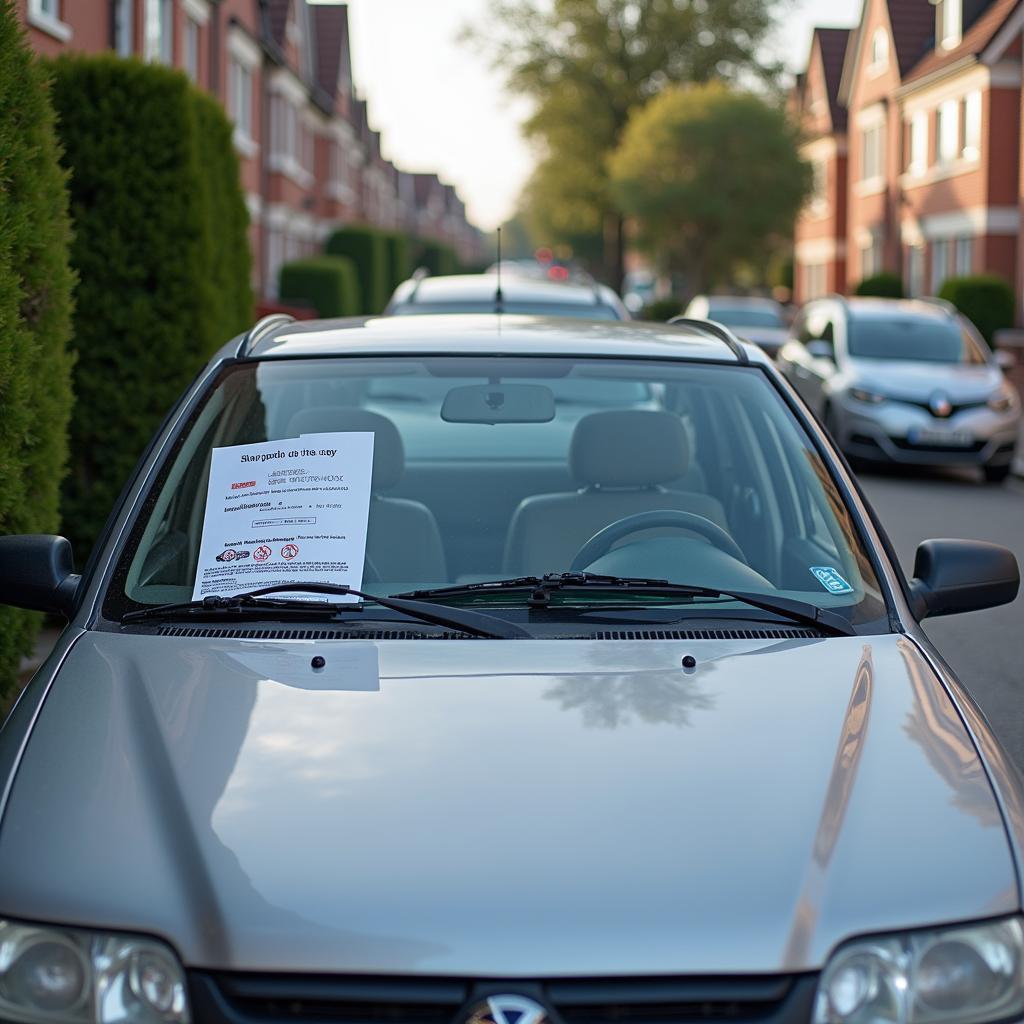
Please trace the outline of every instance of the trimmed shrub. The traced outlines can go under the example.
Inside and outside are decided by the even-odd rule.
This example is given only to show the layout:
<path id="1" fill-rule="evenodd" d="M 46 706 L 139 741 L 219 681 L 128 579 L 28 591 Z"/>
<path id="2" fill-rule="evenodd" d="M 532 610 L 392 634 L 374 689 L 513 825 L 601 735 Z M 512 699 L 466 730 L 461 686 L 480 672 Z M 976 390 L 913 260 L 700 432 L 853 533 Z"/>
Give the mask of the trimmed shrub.
<path id="1" fill-rule="evenodd" d="M 327 241 L 326 254 L 347 257 L 353 261 L 358 275 L 362 307 L 359 312 L 366 314 L 376 314 L 382 311 L 391 293 L 388 248 L 383 234 L 375 229 L 361 227 L 350 227 L 334 232 Z"/>
<path id="2" fill-rule="evenodd" d="M 950 302 L 973 323 L 991 347 L 995 330 L 1014 325 L 1015 297 L 1013 289 L 1005 280 L 996 275 L 973 275 L 947 279 L 940 288 L 938 296 Z"/>
<path id="3" fill-rule="evenodd" d="M 454 251 L 448 246 L 433 242 L 421 242 L 418 259 L 416 261 L 417 267 L 425 267 L 432 276 L 444 276 L 459 273 L 459 265 Z"/>
<path id="4" fill-rule="evenodd" d="M 638 315 L 640 320 L 664 322 L 675 316 L 681 315 L 683 311 L 681 302 L 677 299 L 668 298 L 655 300 L 645 306 Z"/>
<path id="5" fill-rule="evenodd" d="M 64 488 L 64 521 L 81 561 L 89 550 L 147 442 L 174 401 L 212 353 L 251 322 L 250 259 L 245 233 L 247 221 L 226 117 L 177 71 L 106 54 L 97 56 L 65 55 L 53 62 L 54 92 L 65 164 L 70 170 L 71 210 L 76 232 L 71 261 L 79 275 L 75 328 L 77 402 L 71 424 L 71 469 Z"/>
<path id="6" fill-rule="evenodd" d="M 358 276 L 353 261 L 345 257 L 324 255 L 290 262 L 281 267 L 279 281 L 280 302 L 312 307 L 322 317 L 358 316 L 361 310 Z"/>
<path id="7" fill-rule="evenodd" d="M 45 74 L 32 56 L 17 20 L 13 0 L 0 0 L 0 339 L 0 533 L 56 533 L 60 481 L 65 469 L 67 450 L 66 430 L 71 403 L 70 376 L 72 360 L 66 345 L 71 331 L 71 296 L 74 280 L 68 261 L 70 230 L 66 177 L 61 168 Z M 4 607 L 0 611 L 0 694 L 10 689 L 15 682 L 20 658 L 31 651 L 40 616 Z"/>
<path id="8" fill-rule="evenodd" d="M 889 272 L 883 272 L 863 278 L 854 289 L 854 295 L 892 298 L 904 298 L 903 284 L 899 275 Z"/>
<path id="9" fill-rule="evenodd" d="M 410 277 L 412 270 L 410 263 L 410 240 L 408 236 L 400 232 L 385 232 L 384 237 L 388 256 L 389 278 L 389 295 L 401 283 Z"/>

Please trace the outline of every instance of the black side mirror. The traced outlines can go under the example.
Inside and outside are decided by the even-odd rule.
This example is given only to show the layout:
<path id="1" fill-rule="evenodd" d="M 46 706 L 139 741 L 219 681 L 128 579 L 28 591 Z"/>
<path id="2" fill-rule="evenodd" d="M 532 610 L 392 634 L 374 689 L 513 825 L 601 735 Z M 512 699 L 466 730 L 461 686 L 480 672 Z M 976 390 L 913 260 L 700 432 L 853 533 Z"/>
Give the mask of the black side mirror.
<path id="1" fill-rule="evenodd" d="M 959 613 L 993 607 L 1011 602 L 1016 598 L 1021 580 L 1015 555 L 1005 547 L 980 541 L 934 539 L 923 542 L 917 549 L 911 591 L 914 613 L 919 618 Z"/>
<path id="2" fill-rule="evenodd" d="M 77 591 L 81 577 L 73 574 L 73 556 L 71 544 L 66 538 L 50 535 L 16 535 L 0 537 L 0 604 L 40 611 L 60 613 L 69 616 L 73 610 Z"/>

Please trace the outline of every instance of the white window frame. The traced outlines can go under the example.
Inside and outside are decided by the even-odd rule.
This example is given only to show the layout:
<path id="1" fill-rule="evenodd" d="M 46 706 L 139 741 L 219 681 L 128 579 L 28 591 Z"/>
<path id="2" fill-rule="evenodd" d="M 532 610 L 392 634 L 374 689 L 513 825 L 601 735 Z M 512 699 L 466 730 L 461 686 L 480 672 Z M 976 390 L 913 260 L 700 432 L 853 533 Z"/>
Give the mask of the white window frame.
<path id="1" fill-rule="evenodd" d="M 252 133 L 253 97 L 253 76 L 251 68 L 232 55 L 229 59 L 228 74 L 228 111 L 234 123 L 234 138 L 236 147 L 246 156 L 252 156 L 257 148 Z"/>
<path id="2" fill-rule="evenodd" d="M 939 29 L 938 36 L 941 47 L 948 50 L 957 47 L 962 40 L 962 0 L 942 0 L 938 14 L 939 20 Z"/>
<path id="3" fill-rule="evenodd" d="M 932 295 L 937 295 L 942 285 L 949 277 L 949 267 L 948 263 L 949 249 L 949 242 L 946 238 L 931 242 L 931 257 L 930 290 Z"/>
<path id="4" fill-rule="evenodd" d="M 193 83 L 198 83 L 200 67 L 200 35 L 201 27 L 199 23 L 187 14 L 184 21 L 183 44 L 183 68 L 186 74 Z"/>
<path id="5" fill-rule="evenodd" d="M 29 24 L 62 42 L 68 42 L 72 39 L 73 33 L 71 26 L 61 20 L 62 0 L 29 0 L 26 17 Z"/>
<path id="6" fill-rule="evenodd" d="M 867 181 L 881 180 L 884 176 L 884 123 L 873 123 L 865 126 L 861 133 L 861 181 Z"/>
<path id="7" fill-rule="evenodd" d="M 951 163 L 959 156 L 960 148 L 959 135 L 960 105 L 959 101 L 954 99 L 945 101 L 939 105 L 937 112 L 937 139 L 936 160 L 939 165 L 947 165 Z"/>
<path id="8" fill-rule="evenodd" d="M 135 51 L 134 26 L 134 12 L 135 0 L 116 0 L 114 11 L 114 50 L 120 57 L 131 57 Z"/>
<path id="9" fill-rule="evenodd" d="M 907 289 L 910 297 L 916 297 L 924 294 L 925 284 L 925 250 L 923 245 L 912 245 L 907 247 Z"/>
<path id="10" fill-rule="evenodd" d="M 982 139 L 982 95 L 980 90 L 972 90 L 963 97 L 962 106 L 962 129 L 960 133 L 960 155 L 964 160 L 975 161 L 979 159 Z"/>
<path id="11" fill-rule="evenodd" d="M 909 155 L 908 172 L 914 176 L 923 176 L 929 165 L 929 135 L 928 114 L 922 111 L 913 115 L 910 122 Z"/>
<path id="12" fill-rule="evenodd" d="M 889 38 L 886 28 L 879 26 L 872 35 L 869 55 L 870 59 L 867 70 L 870 76 L 875 76 L 887 69 L 889 57 Z"/>
<path id="13" fill-rule="evenodd" d="M 143 59 L 148 62 L 157 62 L 173 66 L 174 46 L 174 21 L 173 0 L 144 0 Z"/>
<path id="14" fill-rule="evenodd" d="M 954 246 L 954 275 L 958 277 L 973 275 L 974 239 L 970 236 L 962 236 L 955 239 Z"/>

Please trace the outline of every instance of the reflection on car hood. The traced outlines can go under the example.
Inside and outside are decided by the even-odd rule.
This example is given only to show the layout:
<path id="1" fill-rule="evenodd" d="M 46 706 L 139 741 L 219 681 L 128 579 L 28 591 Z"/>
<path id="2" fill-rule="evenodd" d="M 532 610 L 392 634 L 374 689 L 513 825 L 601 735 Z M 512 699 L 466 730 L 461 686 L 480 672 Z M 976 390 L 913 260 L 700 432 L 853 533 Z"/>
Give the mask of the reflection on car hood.
<path id="1" fill-rule="evenodd" d="M 851 359 L 848 364 L 850 383 L 854 386 L 876 389 L 886 395 L 926 401 L 938 390 L 954 403 L 986 400 L 1003 380 L 1001 371 L 994 366 L 933 363 L 893 360 Z"/>
<path id="2" fill-rule="evenodd" d="M 1019 906 L 1007 839 L 981 763 L 950 701 L 911 641 L 895 635 L 819 640 L 660 642 L 564 641 L 276 642 L 86 633 L 72 650 L 39 715 L 0 831 L 0 909 L 9 916 L 145 931 L 169 938 L 188 964 L 239 969 L 500 976 L 753 972 L 815 968 L 849 934 L 1006 913 Z M 342 667 L 355 643 L 379 661 L 379 676 Z M 314 650 L 328 661 L 320 673 L 309 666 Z M 685 653 L 697 657 L 697 669 L 681 670 Z"/>

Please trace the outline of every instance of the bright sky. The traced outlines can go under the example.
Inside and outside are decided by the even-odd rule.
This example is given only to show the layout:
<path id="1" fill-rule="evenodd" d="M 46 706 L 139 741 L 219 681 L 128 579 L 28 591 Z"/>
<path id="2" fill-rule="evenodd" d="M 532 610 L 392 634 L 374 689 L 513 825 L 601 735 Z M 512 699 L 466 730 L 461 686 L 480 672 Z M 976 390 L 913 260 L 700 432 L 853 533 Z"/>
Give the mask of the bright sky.
<path id="1" fill-rule="evenodd" d="M 369 101 L 371 125 L 381 131 L 385 155 L 406 171 L 437 171 L 444 180 L 454 185 L 467 204 L 470 220 L 488 231 L 512 214 L 518 194 L 532 166 L 532 154 L 520 135 L 519 126 L 529 108 L 504 96 L 500 77 L 490 72 L 482 58 L 456 38 L 466 22 L 485 23 L 490 0 L 348 0 L 355 81 L 360 94 Z M 792 70 L 800 70 L 806 58 L 812 25 L 853 25 L 859 14 L 862 0 L 791 0 L 793 8 L 779 34 L 777 49 Z"/>

